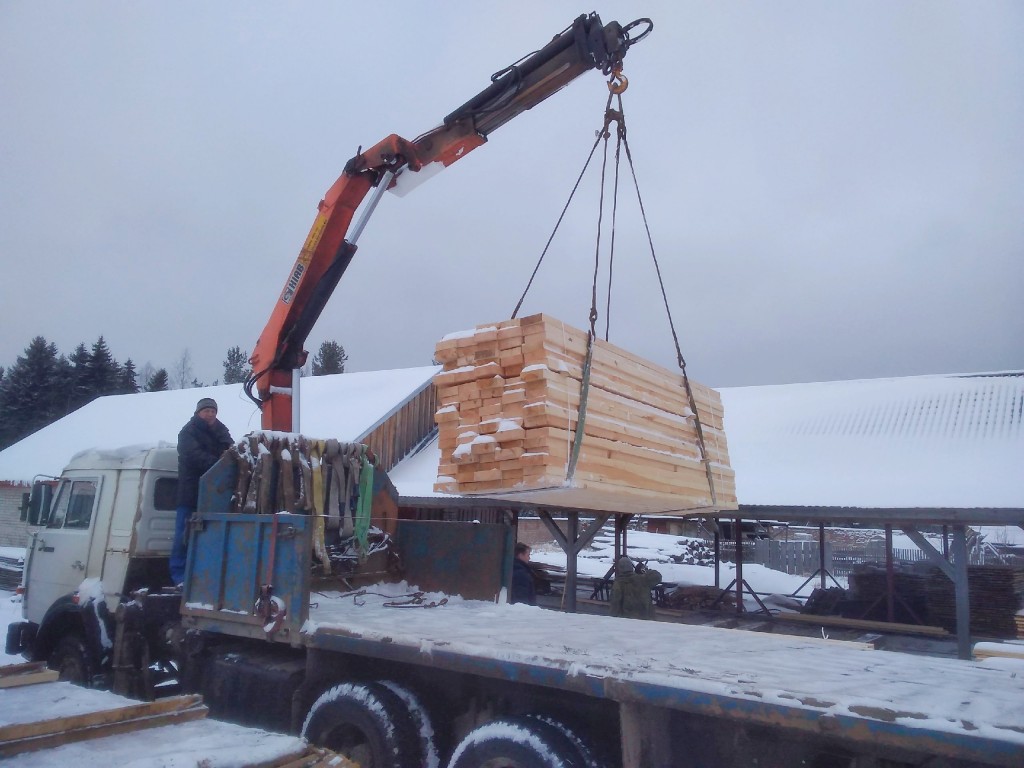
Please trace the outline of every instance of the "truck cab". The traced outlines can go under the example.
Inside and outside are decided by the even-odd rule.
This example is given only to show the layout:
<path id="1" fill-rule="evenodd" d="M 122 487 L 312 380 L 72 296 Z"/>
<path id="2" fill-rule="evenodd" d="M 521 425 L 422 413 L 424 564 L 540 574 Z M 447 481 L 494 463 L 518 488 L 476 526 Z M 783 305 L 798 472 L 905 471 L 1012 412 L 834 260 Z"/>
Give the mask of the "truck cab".
<path id="1" fill-rule="evenodd" d="M 64 470 L 53 494 L 33 491 L 30 515 L 41 524 L 29 540 L 23 583 L 23 621 L 9 625 L 6 652 L 21 653 L 33 661 L 45 660 L 65 678 L 89 684 L 108 674 L 114 634 L 114 616 L 120 604 L 133 600 L 133 593 L 159 592 L 171 586 L 168 563 L 174 532 L 177 479 L 177 453 L 175 447 L 165 445 L 106 450 L 89 450 L 76 455 Z"/>

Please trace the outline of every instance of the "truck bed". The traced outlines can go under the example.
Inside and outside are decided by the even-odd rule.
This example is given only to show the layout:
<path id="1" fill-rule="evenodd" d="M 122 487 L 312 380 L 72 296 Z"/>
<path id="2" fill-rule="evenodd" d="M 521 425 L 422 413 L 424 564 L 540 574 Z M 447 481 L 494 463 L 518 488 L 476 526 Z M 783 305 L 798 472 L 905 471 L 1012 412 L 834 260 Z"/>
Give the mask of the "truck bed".
<path id="1" fill-rule="evenodd" d="M 401 586 L 375 587 L 345 596 L 335 593 L 314 595 L 302 636 L 309 646 L 566 689 L 623 702 L 646 703 L 701 714 L 721 716 L 884 743 L 969 759 L 973 757 L 995 764 L 1020 765 L 1024 759 L 1024 666 L 1016 662 L 991 664 L 878 651 L 854 643 L 587 615 L 573 615 L 526 606 L 467 601 L 436 594 L 421 595 L 418 603 Z"/>
<path id="2" fill-rule="evenodd" d="M 192 541 L 182 611 L 187 626 L 211 632 L 344 653 L 578 693 L 628 705 L 650 706 L 866 745 L 955 758 L 988 765 L 1024 766 L 1024 670 L 1012 659 L 990 664 L 878 651 L 850 643 L 715 628 L 564 613 L 526 606 L 445 596 L 442 575 L 462 593 L 491 577 L 491 595 L 500 595 L 507 580 L 499 575 L 512 552 L 501 553 L 501 530 L 492 536 L 496 549 L 475 560 L 467 557 L 480 549 L 463 531 L 484 532 L 485 524 L 412 522 L 403 546 L 408 575 L 418 563 L 428 564 L 409 579 L 432 578 L 421 593 L 407 584 L 380 584 L 340 594 L 337 581 L 311 581 L 309 517 L 295 515 L 212 514 L 204 515 L 202 529 Z M 256 598 L 265 584 L 272 585 L 278 619 L 269 622 L 258 613 Z"/>

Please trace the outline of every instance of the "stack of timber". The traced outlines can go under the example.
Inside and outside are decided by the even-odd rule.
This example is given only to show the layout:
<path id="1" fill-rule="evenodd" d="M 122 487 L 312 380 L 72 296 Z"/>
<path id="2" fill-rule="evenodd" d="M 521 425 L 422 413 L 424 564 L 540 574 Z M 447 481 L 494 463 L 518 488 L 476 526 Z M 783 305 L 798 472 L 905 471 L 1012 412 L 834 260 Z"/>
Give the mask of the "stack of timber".
<path id="1" fill-rule="evenodd" d="M 444 367 L 435 377 L 441 458 L 435 490 L 585 510 L 645 514 L 684 514 L 736 508 L 735 479 L 729 463 L 720 395 L 710 388 L 690 381 L 702 430 L 714 488 L 714 496 L 701 455 L 695 423 L 681 373 L 674 373 L 602 340 L 595 340 L 578 461 L 571 481 L 566 480 L 579 418 L 584 366 L 587 350 L 587 333 L 542 314 L 480 326 L 473 331 L 451 334 L 436 345 L 435 357 Z"/>
<path id="2" fill-rule="evenodd" d="M 844 616 L 851 618 L 884 621 L 888 620 L 888 603 L 887 598 L 888 576 L 885 568 L 870 564 L 865 564 L 856 567 L 848 576 L 851 600 L 844 608 Z M 914 570 L 896 569 L 893 574 L 894 620 L 901 623 L 920 624 L 937 623 L 929 618 L 927 595 L 930 578 L 927 573 Z"/>
<path id="3" fill-rule="evenodd" d="M 1019 619 L 1018 612 L 1024 605 L 1024 568 L 1000 565 L 968 566 L 968 588 L 970 611 L 970 628 L 973 633 L 995 637 L 1016 637 L 1019 631 Z M 952 630 L 956 625 L 956 605 L 954 584 L 938 569 L 931 569 L 929 573 L 928 590 L 928 612 L 934 623 Z"/>

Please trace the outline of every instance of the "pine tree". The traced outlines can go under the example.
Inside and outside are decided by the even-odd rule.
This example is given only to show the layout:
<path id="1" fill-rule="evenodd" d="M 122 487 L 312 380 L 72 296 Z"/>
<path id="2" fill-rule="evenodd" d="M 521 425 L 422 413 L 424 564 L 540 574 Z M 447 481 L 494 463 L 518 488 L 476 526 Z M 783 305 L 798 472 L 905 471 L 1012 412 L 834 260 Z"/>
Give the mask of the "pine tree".
<path id="1" fill-rule="evenodd" d="M 55 344 L 47 342 L 43 336 L 36 336 L 15 363 L 6 373 L 0 387 L 0 448 L 6 447 L 34 432 L 63 415 L 61 399 L 62 393 L 57 349 Z"/>
<path id="2" fill-rule="evenodd" d="M 69 359 L 63 387 L 65 397 L 63 410 L 65 414 L 73 412 L 92 399 L 89 395 L 89 353 L 84 343 L 79 343 Z"/>
<path id="3" fill-rule="evenodd" d="M 223 363 L 224 373 L 224 384 L 240 383 L 246 381 L 252 373 L 252 369 L 248 364 L 248 352 L 242 350 L 239 346 L 235 346 L 227 350 L 227 356 Z"/>
<path id="4" fill-rule="evenodd" d="M 331 340 L 322 342 L 317 353 L 313 358 L 312 371 L 313 376 L 344 373 L 345 365 L 348 358 L 343 347 L 335 341 Z"/>
<path id="5" fill-rule="evenodd" d="M 117 393 L 120 382 L 120 367 L 110 352 L 102 334 L 93 345 L 89 356 L 87 381 L 89 389 L 89 401 L 97 397 Z"/>
<path id="6" fill-rule="evenodd" d="M 133 394 L 139 392 L 139 386 L 137 380 L 137 376 L 134 364 L 130 357 L 120 369 L 119 383 L 117 391 L 118 394 Z"/>
<path id="7" fill-rule="evenodd" d="M 146 392 L 166 391 L 169 390 L 169 377 L 166 369 L 162 368 L 156 371 L 148 380 L 144 388 Z"/>

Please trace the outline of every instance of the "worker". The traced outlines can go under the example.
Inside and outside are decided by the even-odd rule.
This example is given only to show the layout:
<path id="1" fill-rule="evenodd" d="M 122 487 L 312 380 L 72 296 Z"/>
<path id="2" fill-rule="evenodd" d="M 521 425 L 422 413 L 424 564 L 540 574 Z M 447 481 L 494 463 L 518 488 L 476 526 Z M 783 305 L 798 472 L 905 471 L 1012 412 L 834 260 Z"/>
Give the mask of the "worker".
<path id="1" fill-rule="evenodd" d="M 614 582 L 612 586 L 610 612 L 612 616 L 640 619 L 654 619 L 654 610 L 651 589 L 662 581 L 662 576 L 660 572 L 642 567 L 638 570 L 629 556 L 622 556 L 616 561 Z"/>
<path id="2" fill-rule="evenodd" d="M 187 523 L 197 508 L 200 479 L 232 444 L 232 438 L 226 426 L 217 419 L 218 407 L 213 398 L 202 398 L 198 402 L 193 416 L 179 432 L 177 445 L 178 455 L 178 475 L 176 520 L 174 537 L 170 559 L 170 572 L 173 584 L 180 587 L 184 582 L 187 548 Z"/>
<path id="3" fill-rule="evenodd" d="M 529 564 L 531 551 L 530 547 L 523 542 L 516 543 L 513 564 L 512 583 L 510 603 L 523 603 L 536 606 L 536 590 L 533 572 Z"/>

